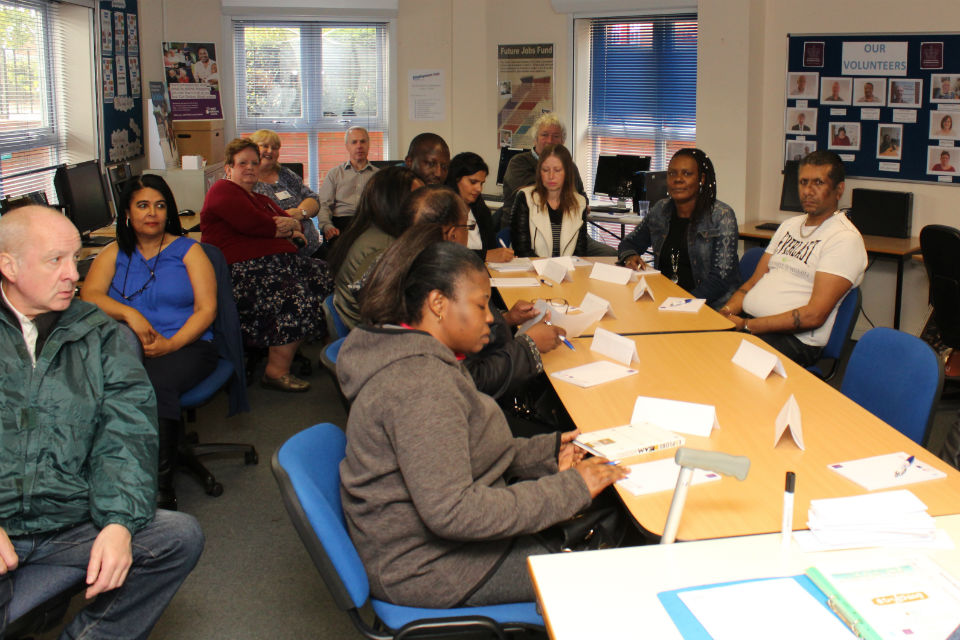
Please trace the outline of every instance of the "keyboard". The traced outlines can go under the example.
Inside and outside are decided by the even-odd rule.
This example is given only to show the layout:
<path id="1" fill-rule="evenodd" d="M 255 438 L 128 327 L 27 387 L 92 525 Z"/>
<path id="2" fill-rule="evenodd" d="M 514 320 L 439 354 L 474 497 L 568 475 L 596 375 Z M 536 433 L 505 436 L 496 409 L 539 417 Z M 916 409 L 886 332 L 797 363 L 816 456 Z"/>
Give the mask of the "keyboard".
<path id="1" fill-rule="evenodd" d="M 622 214 L 629 213 L 631 210 L 625 207 L 613 206 L 599 205 L 601 206 L 591 206 L 590 208 L 591 212 L 600 213 L 605 213 Z"/>
<path id="2" fill-rule="evenodd" d="M 93 256 L 87 258 L 81 259 L 77 261 L 77 267 L 80 278 L 80 280 L 84 280 L 94 260 Z"/>

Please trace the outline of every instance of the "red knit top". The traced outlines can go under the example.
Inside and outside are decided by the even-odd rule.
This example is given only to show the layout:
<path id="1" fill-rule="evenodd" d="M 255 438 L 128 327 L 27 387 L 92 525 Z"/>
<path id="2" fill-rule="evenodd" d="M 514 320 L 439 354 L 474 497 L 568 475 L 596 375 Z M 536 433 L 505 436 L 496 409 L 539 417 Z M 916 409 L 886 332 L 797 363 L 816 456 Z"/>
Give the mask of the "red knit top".
<path id="1" fill-rule="evenodd" d="M 231 264 L 278 253 L 293 253 L 298 250 L 289 239 L 275 237 L 276 231 L 275 216 L 290 216 L 268 197 L 247 191 L 230 180 L 220 179 L 207 192 L 200 215 L 201 240 L 216 246 L 222 251 L 228 263 Z"/>

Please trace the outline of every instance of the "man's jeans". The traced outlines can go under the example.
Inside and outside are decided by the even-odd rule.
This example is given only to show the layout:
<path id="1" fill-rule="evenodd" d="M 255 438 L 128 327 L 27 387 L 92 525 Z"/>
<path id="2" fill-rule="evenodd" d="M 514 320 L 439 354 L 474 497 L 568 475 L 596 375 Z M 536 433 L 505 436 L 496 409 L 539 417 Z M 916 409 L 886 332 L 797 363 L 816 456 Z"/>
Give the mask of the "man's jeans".
<path id="1" fill-rule="evenodd" d="M 65 629 L 61 638 L 98 638 L 123 639 L 146 638 L 180 585 L 195 565 L 203 548 L 204 539 L 199 525 L 193 517 L 183 513 L 158 510 L 153 520 L 132 537 L 132 563 L 124 584 L 117 589 L 99 594 Z M 93 543 L 100 530 L 90 522 L 72 528 L 53 533 L 18 536 L 11 539 L 19 560 L 19 565 L 51 565 L 75 567 L 86 571 Z M 31 587 L 17 584 L 17 571 L 13 570 L 0 578 L 0 638 L 7 625 L 6 606 L 17 589 Z"/>
<path id="2" fill-rule="evenodd" d="M 767 333 L 756 336 L 798 364 L 804 367 L 812 366 L 818 362 L 822 351 L 822 347 L 813 347 L 802 342 L 792 334 L 776 333 Z"/>

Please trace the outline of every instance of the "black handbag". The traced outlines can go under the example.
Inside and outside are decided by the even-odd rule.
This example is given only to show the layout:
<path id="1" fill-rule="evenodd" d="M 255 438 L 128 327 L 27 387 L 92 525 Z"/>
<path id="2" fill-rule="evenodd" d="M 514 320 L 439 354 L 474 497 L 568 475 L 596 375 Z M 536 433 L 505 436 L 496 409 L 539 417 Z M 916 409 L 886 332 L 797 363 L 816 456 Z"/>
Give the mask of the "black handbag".
<path id="1" fill-rule="evenodd" d="M 623 545 L 630 525 L 621 502 L 612 490 L 608 488 L 598 496 L 587 509 L 568 520 L 556 524 L 536 534 L 539 541 L 551 552 L 567 552 L 616 548 Z"/>

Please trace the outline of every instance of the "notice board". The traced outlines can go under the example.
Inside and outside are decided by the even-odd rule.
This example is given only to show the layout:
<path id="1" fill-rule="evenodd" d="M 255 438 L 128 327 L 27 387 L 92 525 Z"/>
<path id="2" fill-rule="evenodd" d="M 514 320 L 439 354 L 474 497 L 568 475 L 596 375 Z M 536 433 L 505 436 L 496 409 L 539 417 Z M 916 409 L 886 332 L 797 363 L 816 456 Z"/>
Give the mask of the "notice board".
<path id="1" fill-rule="evenodd" d="M 788 35 L 788 60 L 784 122 L 785 160 L 798 159 L 812 150 L 829 149 L 842 156 L 848 176 L 859 177 L 959 184 L 960 172 L 960 34 L 904 34 L 794 35 Z"/>

